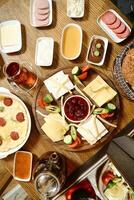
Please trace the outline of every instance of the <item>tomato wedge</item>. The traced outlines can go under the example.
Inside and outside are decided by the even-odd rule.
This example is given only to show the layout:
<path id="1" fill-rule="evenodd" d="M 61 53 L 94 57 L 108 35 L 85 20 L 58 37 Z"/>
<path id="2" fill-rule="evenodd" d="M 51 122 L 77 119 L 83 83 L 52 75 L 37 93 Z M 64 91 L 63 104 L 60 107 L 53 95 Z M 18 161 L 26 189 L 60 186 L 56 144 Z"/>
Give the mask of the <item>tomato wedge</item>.
<path id="1" fill-rule="evenodd" d="M 100 118 L 101 117 L 105 119 L 106 118 L 110 118 L 114 116 L 114 113 L 106 113 L 104 114 L 100 114 Z"/>
<path id="2" fill-rule="evenodd" d="M 82 67 L 82 73 L 86 72 L 90 69 L 90 65 L 86 65 Z"/>
<path id="3" fill-rule="evenodd" d="M 38 98 L 37 101 L 38 106 L 42 107 L 40 108 L 45 108 L 45 106 L 49 105 L 44 101 L 42 97 Z"/>
<path id="4" fill-rule="evenodd" d="M 77 136 L 76 140 L 72 143 L 73 144 L 68 145 L 68 147 L 73 148 L 77 147 L 80 143 L 81 145 L 81 141 L 80 137 Z"/>
<path id="5" fill-rule="evenodd" d="M 85 80 L 87 78 L 88 74 L 88 72 L 84 72 L 77 77 L 81 80 Z"/>
<path id="6" fill-rule="evenodd" d="M 107 186 L 107 185 L 110 181 L 114 179 L 115 176 L 112 171 L 108 171 L 104 172 L 104 173 L 102 177 L 102 181 L 105 186 Z"/>

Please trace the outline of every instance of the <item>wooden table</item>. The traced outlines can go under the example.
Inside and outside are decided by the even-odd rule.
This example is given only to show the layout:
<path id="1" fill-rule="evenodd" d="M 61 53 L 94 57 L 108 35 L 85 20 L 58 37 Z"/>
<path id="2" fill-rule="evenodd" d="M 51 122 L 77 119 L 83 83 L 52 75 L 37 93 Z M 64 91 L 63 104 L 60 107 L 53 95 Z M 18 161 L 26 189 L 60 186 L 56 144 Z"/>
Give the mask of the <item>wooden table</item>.
<path id="1" fill-rule="evenodd" d="M 88 45 L 90 39 L 93 34 L 98 34 L 103 36 L 108 37 L 99 27 L 96 22 L 97 17 L 103 12 L 108 9 L 112 8 L 118 11 L 122 15 L 118 9 L 108 0 L 85 0 L 86 3 L 85 8 L 85 14 L 83 18 L 74 20 L 67 17 L 66 12 L 66 0 L 53 0 L 53 21 L 51 26 L 46 28 L 35 28 L 30 25 L 29 16 L 29 7 L 30 1 L 26 0 L 0 0 L 0 20 L 2 21 L 14 19 L 18 19 L 22 24 L 23 44 L 22 50 L 19 52 L 11 54 L 3 54 L 0 60 L 0 64 L 1 66 L 9 60 L 25 60 L 32 63 L 37 70 L 40 78 L 44 79 L 46 74 L 51 71 L 57 68 L 59 71 L 63 67 L 72 67 L 76 65 L 85 63 L 85 59 Z M 44 153 L 48 151 L 53 150 L 59 151 L 74 162 L 76 166 L 81 164 L 95 154 L 99 149 L 76 153 L 72 152 L 68 152 L 61 150 L 45 141 L 45 139 L 39 133 L 36 129 L 32 119 L 32 129 L 30 137 L 23 149 L 30 151 L 38 157 Z M 83 31 L 83 42 L 82 51 L 80 57 L 74 61 L 68 61 L 63 58 L 60 53 L 60 45 L 61 33 L 63 28 L 66 24 L 71 22 L 78 23 L 82 27 Z M 42 36 L 49 36 L 53 37 L 55 41 L 53 67 L 35 67 L 35 49 L 36 39 Z M 113 63 L 116 56 L 120 51 L 132 38 L 127 40 L 121 44 L 117 44 L 113 42 L 109 37 L 109 45 L 106 60 L 104 65 L 101 70 L 108 75 L 112 80 L 112 73 Z M 121 116 L 119 125 L 118 130 L 124 127 L 134 116 L 132 110 L 134 107 L 134 103 L 121 96 Z M 33 187 L 33 183 L 24 183 L 20 183 L 33 199 L 39 199 L 39 198 Z M 12 173 L 13 160 L 14 156 L 13 154 L 7 158 L 1 161 L 8 170 Z M 0 72 L 0 86 L 4 86 L 10 88 L 3 76 Z M 29 100 L 28 102 L 30 105 L 31 103 Z M 128 20 L 123 16 L 126 21 Z"/>

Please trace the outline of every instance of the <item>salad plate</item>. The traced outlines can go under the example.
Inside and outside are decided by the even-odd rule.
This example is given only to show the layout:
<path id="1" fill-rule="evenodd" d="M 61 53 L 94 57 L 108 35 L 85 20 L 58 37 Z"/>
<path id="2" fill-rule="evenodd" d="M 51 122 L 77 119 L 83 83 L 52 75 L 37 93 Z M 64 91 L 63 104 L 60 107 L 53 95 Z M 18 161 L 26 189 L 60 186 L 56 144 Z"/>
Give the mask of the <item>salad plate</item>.
<path id="1" fill-rule="evenodd" d="M 114 135 L 114 131 L 118 125 L 120 110 L 120 102 L 118 93 L 114 85 L 110 79 L 99 70 L 89 66 L 78 67 L 78 66 L 73 68 L 64 68 L 63 71 L 56 70 L 46 76 L 44 83 L 41 83 L 34 95 L 34 100 L 32 106 L 32 108 L 38 130 L 43 136 L 44 134 L 45 139 L 63 149 L 70 151 L 80 151 L 94 148 L 102 145 L 112 139 Z M 82 114 L 83 118 L 79 117 L 78 122 L 74 120 L 75 116 L 71 115 L 68 110 L 74 110 L 74 112 L 81 113 L 80 109 L 84 109 L 84 105 L 77 105 L 78 97 L 80 97 L 80 100 L 85 99 L 85 105 L 88 100 L 87 106 L 86 104 L 88 111 L 86 116 L 84 111 Z M 66 102 L 71 99 L 76 96 L 75 102 L 72 107 L 67 110 L 66 114 L 65 111 Z M 53 89 L 57 87 L 57 80 L 61 81 L 61 77 L 60 79 L 59 76 L 67 76 L 67 81 L 63 80 L 58 87 L 58 93 Z M 90 93 L 90 89 L 93 84 L 97 84 L 96 88 L 94 88 L 97 98 L 95 99 Z M 109 88 L 113 96 L 109 96 L 105 93 Z M 108 106 L 114 107 L 112 113 L 108 111 Z M 87 133 L 87 129 L 91 129 L 90 128 L 94 131 L 88 134 Z M 67 82 L 64 86 L 65 92 L 62 87 L 61 91 L 61 85 L 63 85 L 63 82 Z M 63 127 L 59 127 L 59 120 Z M 50 80 L 51 82 L 53 78 L 53 87 L 51 85 Z M 77 67 L 80 72 L 78 76 Z M 73 118 L 66 117 L 67 114 Z M 98 85 L 97 81 L 100 81 L 100 85 Z M 66 90 L 67 85 L 69 88 L 68 91 Z M 58 76 L 55 82 L 54 78 Z M 98 136 L 93 136 L 98 133 Z M 101 94 L 102 90 L 104 92 Z"/>

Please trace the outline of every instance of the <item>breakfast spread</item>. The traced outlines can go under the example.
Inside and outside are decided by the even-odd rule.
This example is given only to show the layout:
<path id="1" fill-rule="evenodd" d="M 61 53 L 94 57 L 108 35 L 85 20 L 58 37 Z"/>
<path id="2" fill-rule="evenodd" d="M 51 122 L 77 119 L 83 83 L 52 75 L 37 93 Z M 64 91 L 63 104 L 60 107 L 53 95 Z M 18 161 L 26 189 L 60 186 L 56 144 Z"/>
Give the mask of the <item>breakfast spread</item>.
<path id="1" fill-rule="evenodd" d="M 36 65 L 39 66 L 48 66 L 52 65 L 53 57 L 54 42 L 53 38 L 49 37 L 41 37 L 37 39 L 36 46 L 35 61 Z"/>
<path id="2" fill-rule="evenodd" d="M 134 88 L 134 48 L 130 48 L 132 49 L 129 49 L 126 55 L 123 60 L 122 65 L 122 69 L 121 67 L 123 75 L 127 83 L 133 88 Z"/>
<path id="3" fill-rule="evenodd" d="M 79 18 L 84 16 L 84 2 L 85 4 L 84 0 L 67 0 L 67 16 L 74 18 Z"/>
<path id="4" fill-rule="evenodd" d="M 27 137 L 28 127 L 28 121 L 27 114 L 25 109 L 18 100 L 10 98 L 10 97 L 2 95 L 0 95 L 0 152 L 6 152 L 18 146 L 22 143 L 23 143 L 26 137 Z"/>
<path id="5" fill-rule="evenodd" d="M 30 181 L 31 177 L 32 165 L 32 153 L 25 151 L 19 151 L 15 153 L 14 162 L 14 166 L 13 173 L 14 179 L 21 181 Z"/>
<path id="6" fill-rule="evenodd" d="M 31 25 L 36 26 L 34 27 L 39 27 L 46 26 L 50 25 L 52 21 L 52 1 L 50 0 L 31 0 Z"/>
<path id="7" fill-rule="evenodd" d="M 76 24 L 72 24 L 74 23 L 70 24 L 69 24 L 64 27 L 62 35 L 61 48 L 61 53 L 64 58 L 71 60 L 75 59 L 80 55 L 82 43 L 82 30 L 80 26 Z"/>

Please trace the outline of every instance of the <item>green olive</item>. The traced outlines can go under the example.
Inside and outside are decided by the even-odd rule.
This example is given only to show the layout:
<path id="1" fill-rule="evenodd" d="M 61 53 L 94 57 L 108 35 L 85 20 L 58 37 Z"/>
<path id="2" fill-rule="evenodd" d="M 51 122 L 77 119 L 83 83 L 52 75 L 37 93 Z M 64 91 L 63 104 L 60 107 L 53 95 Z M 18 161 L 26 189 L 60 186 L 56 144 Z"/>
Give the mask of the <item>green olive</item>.
<path id="1" fill-rule="evenodd" d="M 99 43 L 97 43 L 96 46 L 97 49 L 100 49 L 102 45 Z"/>
<path id="2" fill-rule="evenodd" d="M 94 56 L 98 57 L 100 54 L 101 53 L 97 50 L 94 51 Z"/>

